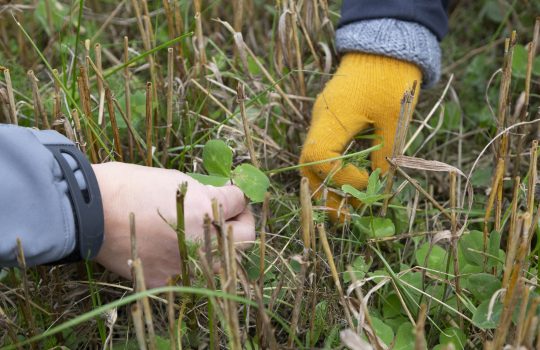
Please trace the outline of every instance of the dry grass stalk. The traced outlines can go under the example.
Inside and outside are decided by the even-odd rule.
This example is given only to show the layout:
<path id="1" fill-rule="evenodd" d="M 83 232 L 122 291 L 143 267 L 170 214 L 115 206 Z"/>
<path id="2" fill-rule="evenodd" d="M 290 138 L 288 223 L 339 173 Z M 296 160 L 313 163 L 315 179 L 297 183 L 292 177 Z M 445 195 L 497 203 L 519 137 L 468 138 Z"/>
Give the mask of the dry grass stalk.
<path id="1" fill-rule="evenodd" d="M 531 80 L 533 68 L 533 64 L 537 48 L 540 28 L 540 17 L 537 17 L 535 23 L 532 41 L 527 46 L 527 53 L 528 51 L 524 91 L 524 100 L 519 117 L 519 122 L 522 122 L 526 120 L 528 116 L 528 111 L 529 107 Z M 518 137 L 516 149 L 516 154 L 514 162 L 514 176 L 516 176 L 520 168 L 521 158 L 521 153 L 523 148 L 524 138 L 522 135 L 524 131 L 524 127 L 519 127 L 517 131 Z"/>
<path id="2" fill-rule="evenodd" d="M 499 324 L 495 332 L 493 342 L 495 350 L 502 348 L 505 342 L 510 326 L 514 309 L 518 294 L 525 285 L 522 276 L 522 269 L 528 250 L 528 242 L 529 226 L 517 225 L 518 226 L 523 226 L 521 232 L 516 232 L 518 237 L 516 244 L 519 243 L 519 249 L 516 258 L 513 263 L 510 267 L 507 261 L 507 266 L 511 271 L 507 284 L 502 284 L 506 291 L 503 302 L 503 309 L 500 318 Z M 526 221 L 528 214 L 524 213 L 517 221 Z"/>
<path id="3" fill-rule="evenodd" d="M 176 204 L 177 222 L 176 231 L 178 238 L 178 248 L 181 260 L 180 270 L 182 277 L 182 284 L 187 287 L 191 286 L 189 275 L 190 277 L 189 264 L 189 258 L 187 248 L 185 230 L 185 220 L 184 211 L 185 197 L 188 189 L 187 187 L 187 183 L 183 182 L 180 186 L 176 193 Z"/>
<path id="4" fill-rule="evenodd" d="M 232 295 L 237 295 L 237 259 L 236 248 L 234 242 L 234 235 L 232 226 L 228 226 L 226 235 L 229 261 L 229 267 L 227 279 L 228 293 Z M 231 334 L 232 346 L 233 349 L 242 349 L 239 320 L 236 301 L 229 299 L 229 305 L 230 321 L 229 326 Z"/>
<path id="5" fill-rule="evenodd" d="M 417 82 L 415 81 L 411 90 L 410 91 L 406 91 L 401 102 L 401 107 L 394 142 L 392 157 L 395 158 L 402 155 L 410 119 L 412 118 L 413 106 Z M 385 190 L 384 193 L 386 197 L 380 212 L 380 216 L 386 216 L 387 209 L 390 201 L 390 194 L 391 194 L 396 170 L 396 166 L 391 163 L 391 167 L 388 171 Z"/>
<path id="6" fill-rule="evenodd" d="M 3 70 L 5 80 L 6 84 L 6 88 L 9 102 L 10 109 L 9 110 L 10 114 L 10 118 L 11 124 L 18 125 L 17 113 L 16 106 L 11 78 L 9 69 L 0 66 L 0 70 Z"/>
<path id="7" fill-rule="evenodd" d="M 61 102 L 60 87 L 59 82 L 57 77 L 59 77 L 58 72 L 56 69 L 52 69 L 52 74 L 54 78 L 54 96 L 53 117 L 53 121 L 59 118 L 60 117 L 61 109 Z"/>
<path id="8" fill-rule="evenodd" d="M 124 71 L 124 88 L 126 119 L 127 119 L 126 124 L 131 125 L 131 103 L 130 80 L 130 75 L 128 61 L 129 63 L 129 40 L 127 36 L 124 36 L 124 62 L 125 66 Z M 134 161 L 134 151 L 133 144 L 134 142 L 132 133 L 130 132 L 128 136 L 128 145 L 129 157 L 130 161 Z"/>
<path id="9" fill-rule="evenodd" d="M 243 24 L 244 4 L 244 0 L 234 0 L 233 3 L 233 12 L 234 14 L 233 27 L 236 32 L 241 32 L 242 30 Z"/>
<path id="10" fill-rule="evenodd" d="M 211 228 L 211 220 L 208 214 L 205 214 L 203 222 L 204 244 L 204 252 L 200 250 L 199 254 L 203 272 L 207 281 L 207 288 L 211 290 L 215 290 L 214 276 L 213 275 L 211 269 L 214 266 L 213 261 L 212 247 Z M 208 303 L 208 320 L 209 336 L 209 348 L 215 350 L 219 349 L 219 334 L 217 326 L 217 322 L 215 308 L 218 305 L 213 298 L 209 298 Z"/>
<path id="11" fill-rule="evenodd" d="M 237 103 L 239 104 L 240 112 L 242 120 L 246 142 L 252 164 L 257 168 L 260 168 L 260 163 L 256 154 L 251 134 L 251 129 L 249 121 L 247 115 L 245 105 L 245 98 L 246 100 L 245 92 L 245 88 L 243 84 L 239 81 L 237 88 Z"/>
<path id="12" fill-rule="evenodd" d="M 524 335 L 527 312 L 529 300 L 530 289 L 524 284 L 522 290 L 522 294 L 519 302 L 521 303 L 519 313 L 518 320 L 516 324 L 515 335 L 514 346 L 517 350 L 522 343 Z"/>
<path id="13" fill-rule="evenodd" d="M 314 250 L 315 248 L 315 238 L 313 220 L 313 212 L 311 199 L 311 195 L 309 187 L 309 180 L 304 177 L 301 179 L 300 190 L 301 218 L 301 222 L 302 238 L 305 249 Z"/>
<path id="14" fill-rule="evenodd" d="M 353 288 L 360 304 L 360 310 L 362 314 L 365 319 L 365 326 L 359 323 L 359 327 L 363 326 L 367 330 L 366 334 L 372 345 L 374 345 L 376 350 L 382 350 L 383 348 L 376 334 L 375 329 L 372 322 L 371 317 L 360 286 L 356 287 L 358 288 Z M 348 265 L 347 270 L 351 279 L 351 285 L 356 285 L 358 281 L 355 273 L 350 265 Z M 361 333 L 358 330 L 357 333 Z"/>
<path id="15" fill-rule="evenodd" d="M 122 148 L 119 131 L 116 119 L 115 110 L 111 90 L 107 87 L 105 90 L 105 95 L 112 132 L 113 132 L 114 146 L 116 154 L 114 158 L 121 162 L 122 162 L 124 158 L 123 155 Z"/>
<path id="16" fill-rule="evenodd" d="M 131 2 L 132 6 L 135 11 L 135 16 L 137 21 L 137 25 L 140 33 L 144 48 L 147 51 L 151 50 L 150 49 L 149 41 L 147 37 L 147 33 L 145 29 L 145 25 L 143 19 L 140 6 L 138 0 L 131 0 Z"/>
<path id="17" fill-rule="evenodd" d="M 144 320 L 147 330 L 148 336 L 148 346 L 150 350 L 156 350 L 155 332 L 152 313 L 152 308 L 151 308 L 149 299 L 146 295 L 142 299 L 143 312 Z M 132 268 L 134 271 L 137 292 L 142 292 L 146 291 L 146 285 L 143 270 L 142 263 L 139 257 L 132 262 Z"/>
<path id="18" fill-rule="evenodd" d="M 456 210 L 457 208 L 457 176 L 456 172 L 450 172 L 450 192 L 451 222 L 451 232 L 452 238 L 451 242 L 454 272 L 455 279 L 454 277 L 455 291 L 456 295 L 461 295 L 460 278 L 460 273 L 458 257 L 458 243 L 459 237 L 457 223 L 458 218 Z M 459 297 L 456 298 L 457 310 L 461 316 L 461 306 L 460 299 Z M 463 330 L 464 324 L 463 317 L 460 316 L 460 326 Z"/>
<path id="19" fill-rule="evenodd" d="M 173 291 L 167 291 L 167 311 L 168 327 L 170 346 L 170 350 L 176 350 L 176 346 L 177 340 L 176 341 L 175 320 L 176 322 L 174 306 L 175 302 L 175 297 Z M 174 281 L 169 277 L 167 285 L 170 286 L 174 286 Z"/>
<path id="20" fill-rule="evenodd" d="M 296 280 L 296 286 L 295 293 L 294 304 L 291 317 L 290 330 L 289 337 L 287 343 L 287 347 L 292 348 L 296 334 L 303 298 L 304 291 L 304 287 L 308 265 L 309 254 L 309 250 L 306 246 L 303 251 L 302 258 L 297 260 L 300 260 L 301 268 Z M 345 309 L 348 306 L 344 305 Z"/>
<path id="21" fill-rule="evenodd" d="M 201 15 L 201 0 L 194 0 L 195 17 L 195 37 L 197 46 L 196 50 L 198 54 L 197 59 L 197 68 L 198 72 L 202 72 L 203 67 L 206 65 L 207 61 L 204 38 L 203 33 L 203 29 Z"/>
<path id="22" fill-rule="evenodd" d="M 83 134 L 81 124 L 79 113 L 77 109 L 73 109 L 71 114 L 73 119 L 74 123 L 75 130 L 74 135 L 76 135 L 75 139 L 83 153 L 86 153 L 86 148 L 87 144 L 86 143 Z"/>
<path id="23" fill-rule="evenodd" d="M 483 251 L 487 253 L 487 249 L 489 234 L 489 225 L 491 214 L 495 201 L 495 200 L 499 193 L 499 189 L 502 185 L 505 167 L 505 158 L 498 158 L 498 159 L 494 175 L 492 179 L 491 185 L 491 189 L 486 206 L 484 218 L 483 239 Z M 487 262 L 487 255 L 484 255 L 484 269 Z"/>
<path id="24" fill-rule="evenodd" d="M 261 219 L 260 237 L 259 242 L 260 240 L 259 259 L 259 272 L 258 285 L 262 292 L 262 290 L 264 283 L 265 266 L 266 250 L 266 235 L 267 225 L 269 214 L 270 199 L 271 195 L 267 192 L 264 199 L 262 208 Z"/>
<path id="25" fill-rule="evenodd" d="M 398 174 L 402 176 L 432 204 L 444 215 L 447 219 L 452 220 L 451 216 L 444 207 L 440 204 L 421 186 L 417 182 L 417 181 L 412 178 L 391 160 L 387 157 L 387 161 L 394 167 Z M 388 177 L 387 181 L 391 179 Z"/>
<path id="26" fill-rule="evenodd" d="M 146 156 L 145 161 L 147 166 L 152 166 L 153 164 L 152 160 L 153 150 L 153 124 L 152 101 L 152 95 L 153 97 L 152 88 L 152 82 L 147 82 L 146 87 L 146 102 L 145 117 L 146 125 L 145 123 L 146 129 Z"/>
<path id="27" fill-rule="evenodd" d="M 532 218 L 534 208 L 535 194 L 535 190 L 538 178 L 537 167 L 538 145 L 538 140 L 533 140 L 530 150 L 530 156 L 528 177 L 527 200 L 527 211 Z"/>
<path id="28" fill-rule="evenodd" d="M 19 267 L 23 271 L 21 271 L 24 296 L 25 302 L 20 304 L 23 314 L 28 326 L 28 332 L 31 337 L 37 334 L 37 330 L 35 324 L 34 315 L 31 308 L 30 300 L 32 300 L 27 273 L 27 266 L 25 258 L 24 252 L 20 238 L 17 238 L 17 260 Z M 35 344 L 32 344 L 31 348 L 35 349 Z"/>
<path id="29" fill-rule="evenodd" d="M 535 336 L 540 335 L 540 333 L 536 334 L 538 323 L 538 317 L 535 312 L 540 304 L 540 297 L 535 297 L 532 301 L 530 307 L 527 308 L 527 314 L 524 326 L 522 330 L 522 334 L 518 335 L 523 339 L 524 346 L 530 349 L 534 348 L 532 346 Z"/>
<path id="30" fill-rule="evenodd" d="M 304 73 L 303 61 L 298 32 L 298 18 L 297 9 L 295 4 L 295 0 L 288 0 L 289 2 L 290 15 L 293 41 L 295 47 L 296 65 L 298 77 L 299 89 L 299 94 L 302 96 L 306 96 L 306 87 Z"/>
<path id="31" fill-rule="evenodd" d="M 97 84 L 99 97 L 98 118 L 98 125 L 104 127 L 104 121 L 103 117 L 104 113 L 105 95 L 104 83 L 102 79 L 103 75 L 102 54 L 101 45 L 97 42 L 94 47 L 95 51 L 95 62 L 96 60 L 95 68 L 97 79 Z"/>
<path id="32" fill-rule="evenodd" d="M 35 125 L 38 126 L 40 120 L 42 124 L 42 128 L 46 129 L 50 129 L 50 125 L 48 119 L 47 114 L 44 107 L 39 89 L 37 84 L 38 80 L 35 76 L 33 70 L 29 70 L 27 74 L 30 84 L 32 90 L 34 110 L 35 121 Z"/>
<path id="33" fill-rule="evenodd" d="M 354 326 L 350 312 L 347 305 L 341 284 L 338 271 L 335 265 L 334 259 L 329 243 L 327 239 L 326 232 L 323 224 L 317 224 L 317 230 L 319 234 L 319 238 L 326 256 L 335 285 L 342 304 L 346 319 L 350 328 L 354 328 Z"/>
<path id="34" fill-rule="evenodd" d="M 143 314 L 138 304 L 136 303 L 131 306 L 131 312 L 133 320 L 136 336 L 140 350 L 145 350 L 147 349 L 145 332 L 143 318 Z"/>
<path id="35" fill-rule="evenodd" d="M 505 251 L 507 254 L 510 252 L 510 248 L 513 241 L 511 238 L 512 234 L 515 230 L 516 222 L 518 215 L 519 193 L 520 188 L 521 180 L 519 176 L 517 176 L 514 181 L 513 195 L 511 209 L 511 213 L 509 227 L 508 231 L 509 233 L 509 237 L 507 240 L 507 245 Z"/>
<path id="36" fill-rule="evenodd" d="M 427 345 L 425 337 L 425 323 L 427 315 L 427 308 L 426 304 L 421 304 L 420 309 L 415 329 L 415 350 L 427 350 Z"/>
<path id="37" fill-rule="evenodd" d="M 254 285 L 254 296 L 256 300 L 258 307 L 258 315 L 262 325 L 262 334 L 263 338 L 260 342 L 266 346 L 262 348 L 267 348 L 273 350 L 279 349 L 277 341 L 274 334 L 274 331 L 269 318 L 266 313 L 264 304 L 263 300 L 262 291 L 257 285 Z"/>
<path id="38" fill-rule="evenodd" d="M 78 85 L 80 97 L 82 103 L 83 111 L 85 115 L 86 121 L 86 139 L 88 142 L 87 146 L 89 147 L 90 153 L 90 158 L 93 163 L 99 163 L 98 154 L 96 148 L 96 144 L 94 141 L 93 134 L 88 125 L 92 122 L 92 113 L 90 93 L 88 81 L 87 71 L 85 65 L 79 66 L 80 74 L 77 78 Z"/>
<path id="39" fill-rule="evenodd" d="M 166 164 L 168 157 L 168 149 L 170 145 L 170 141 L 172 128 L 173 112 L 173 104 L 174 82 L 174 51 L 173 47 L 168 49 L 167 64 L 167 91 L 166 112 L 167 116 L 164 145 L 163 146 L 161 162 L 164 166 Z M 167 3 L 167 0 L 163 1 Z"/>

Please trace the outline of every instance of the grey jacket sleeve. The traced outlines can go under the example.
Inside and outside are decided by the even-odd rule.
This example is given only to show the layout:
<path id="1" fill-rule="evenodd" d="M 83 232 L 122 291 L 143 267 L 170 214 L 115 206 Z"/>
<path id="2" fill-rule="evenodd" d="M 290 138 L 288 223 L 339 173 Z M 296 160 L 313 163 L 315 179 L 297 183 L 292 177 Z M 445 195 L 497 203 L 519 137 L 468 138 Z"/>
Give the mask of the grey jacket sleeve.
<path id="1" fill-rule="evenodd" d="M 41 131 L 9 125 L 0 125 L 0 266 L 17 266 L 17 237 L 21 240 L 26 261 L 28 266 L 51 263 L 61 263 L 93 258 L 99 250 L 103 239 L 103 212 L 100 194 L 95 176 L 88 161 L 72 142 L 57 132 L 49 130 Z"/>

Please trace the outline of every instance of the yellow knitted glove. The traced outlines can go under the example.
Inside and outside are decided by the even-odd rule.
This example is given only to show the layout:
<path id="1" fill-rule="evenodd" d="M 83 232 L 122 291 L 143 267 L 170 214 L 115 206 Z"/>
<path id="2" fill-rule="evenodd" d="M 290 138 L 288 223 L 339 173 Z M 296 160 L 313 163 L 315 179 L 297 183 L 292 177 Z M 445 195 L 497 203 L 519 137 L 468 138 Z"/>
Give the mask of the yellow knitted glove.
<path id="1" fill-rule="evenodd" d="M 313 108 L 311 125 L 303 147 L 300 163 L 310 163 L 330 158 L 339 157 L 355 136 L 368 127 L 373 126 L 375 130 L 374 144 L 382 143 L 382 148 L 371 153 L 371 163 L 373 171 L 380 167 L 383 173 L 389 168 L 385 158 L 392 155 L 395 134 L 401 107 L 401 101 L 406 91 L 412 87 L 415 79 L 420 87 L 422 75 L 420 67 L 408 62 L 383 56 L 360 53 L 347 53 L 343 58 L 338 70 L 319 95 Z M 360 190 L 366 187 L 369 174 L 351 164 L 343 166 L 341 160 L 306 166 L 301 168 L 302 176 L 307 177 L 316 198 L 320 198 L 323 192 L 323 184 L 339 187 L 347 183 Z M 334 192 L 329 191 L 326 200 L 330 217 L 334 220 L 338 219 L 339 208 L 339 219 L 343 220 L 348 213 L 340 208 L 342 198 Z"/>

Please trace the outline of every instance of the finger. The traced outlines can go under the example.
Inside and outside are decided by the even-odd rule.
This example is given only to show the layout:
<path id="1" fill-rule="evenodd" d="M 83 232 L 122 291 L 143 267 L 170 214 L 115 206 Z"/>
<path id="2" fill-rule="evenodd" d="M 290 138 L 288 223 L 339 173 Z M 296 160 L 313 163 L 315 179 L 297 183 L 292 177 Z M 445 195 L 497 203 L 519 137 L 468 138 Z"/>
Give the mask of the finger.
<path id="1" fill-rule="evenodd" d="M 237 186 L 229 185 L 221 187 L 208 186 L 211 198 L 215 198 L 218 203 L 222 205 L 223 209 L 224 221 L 235 217 L 242 213 L 246 207 L 247 203 L 243 193 Z"/>
<path id="2" fill-rule="evenodd" d="M 224 225 L 228 228 L 231 227 L 233 233 L 233 237 L 236 247 L 240 249 L 245 249 L 252 245 L 255 240 L 256 235 L 255 232 L 255 219 L 250 209 L 247 206 L 244 211 L 239 215 L 231 220 L 227 221 Z"/>
<path id="3" fill-rule="evenodd" d="M 313 109 L 313 121 L 303 146 L 300 163 L 311 163 L 341 156 L 344 150 L 357 133 L 369 126 L 370 121 L 367 117 L 357 114 L 358 107 L 354 102 L 348 103 L 335 103 L 343 100 L 344 89 L 333 89 L 332 80 L 317 100 Z M 328 180 L 337 185 L 349 184 L 358 189 L 364 189 L 367 185 L 368 175 L 366 171 L 361 170 L 350 164 L 343 166 L 341 159 L 317 164 L 308 165 L 311 171 L 322 180 Z"/>

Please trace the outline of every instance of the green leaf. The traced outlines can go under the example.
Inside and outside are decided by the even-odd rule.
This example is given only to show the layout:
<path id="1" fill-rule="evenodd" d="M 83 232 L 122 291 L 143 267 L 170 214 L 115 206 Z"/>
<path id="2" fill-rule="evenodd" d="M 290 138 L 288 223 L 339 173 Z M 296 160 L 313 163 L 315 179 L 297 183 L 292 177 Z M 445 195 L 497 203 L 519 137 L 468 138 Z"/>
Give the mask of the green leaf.
<path id="1" fill-rule="evenodd" d="M 203 164 L 205 168 L 209 175 L 226 177 L 230 177 L 231 172 L 232 162 L 233 155 L 231 149 L 223 141 L 219 140 L 209 140 L 205 145 L 203 151 Z"/>
<path id="2" fill-rule="evenodd" d="M 395 227 L 392 221 L 388 218 L 374 217 L 371 222 L 372 232 L 374 236 L 378 238 L 387 237 L 393 236 L 395 233 Z"/>
<path id="3" fill-rule="evenodd" d="M 363 203 L 367 205 L 370 205 L 374 203 L 387 197 L 387 195 L 379 194 L 368 194 L 370 193 L 360 191 L 354 188 L 353 186 L 349 185 L 343 185 L 342 187 L 342 191 L 346 193 L 351 195 L 362 202 Z"/>
<path id="4" fill-rule="evenodd" d="M 477 273 L 469 276 L 465 279 L 466 283 L 466 287 L 474 296 L 478 301 L 483 301 L 491 298 L 494 293 L 498 290 L 502 288 L 502 284 L 500 280 L 492 274 L 482 273 Z"/>
<path id="5" fill-rule="evenodd" d="M 371 263 L 366 263 L 365 258 L 364 256 L 359 256 L 354 259 L 354 260 L 351 265 L 352 269 L 352 271 L 357 279 L 359 280 L 364 278 L 366 274 L 369 270 Z M 344 282 L 347 283 L 351 281 L 351 278 L 349 273 L 345 273 L 343 276 Z"/>
<path id="6" fill-rule="evenodd" d="M 224 186 L 229 180 L 229 178 L 225 177 L 208 175 L 193 173 L 188 173 L 189 176 L 205 185 L 210 185 L 220 187 L 220 186 Z"/>
<path id="7" fill-rule="evenodd" d="M 468 263 L 473 264 L 479 266 L 483 266 L 484 255 L 480 253 L 483 249 L 483 232 L 474 230 L 468 234 L 464 234 L 459 241 L 460 248 L 461 252 Z"/>
<path id="8" fill-rule="evenodd" d="M 416 260 L 418 265 L 426 267 L 435 270 L 443 272 L 447 271 L 446 270 L 447 258 L 447 251 L 441 247 L 437 245 L 432 246 L 430 251 L 430 243 L 424 243 L 415 253 Z M 426 256 L 427 258 L 427 264 L 426 261 Z"/>
<path id="9" fill-rule="evenodd" d="M 393 292 L 386 295 L 380 295 L 383 299 L 383 303 L 382 312 L 385 319 L 388 319 L 400 316 L 403 312 L 403 308 L 399 299 L 396 293 Z"/>
<path id="10" fill-rule="evenodd" d="M 439 340 L 440 344 L 448 344 L 452 343 L 455 349 L 460 350 L 464 349 L 466 342 L 466 336 L 464 332 L 460 329 L 455 327 L 451 327 L 444 330 L 444 332 L 439 335 Z"/>
<path id="11" fill-rule="evenodd" d="M 382 321 L 376 317 L 372 317 L 371 319 L 372 321 L 373 327 L 377 336 L 387 345 L 390 345 L 393 341 L 394 337 L 394 333 L 391 327 L 387 325 Z"/>
<path id="12" fill-rule="evenodd" d="M 490 301 L 489 299 L 482 302 L 474 313 L 472 320 L 474 325 L 480 328 L 485 329 L 493 329 L 497 327 L 502 312 L 503 306 L 498 300 L 494 304 L 493 309 L 489 318 L 488 317 L 489 305 Z"/>
<path id="13" fill-rule="evenodd" d="M 407 350 L 415 348 L 415 329 L 409 322 L 401 324 L 397 332 L 395 344 L 393 348 L 395 350 Z"/>
<path id="14" fill-rule="evenodd" d="M 379 177 L 381 170 L 380 168 L 375 169 L 370 175 L 368 179 L 368 183 L 366 191 L 368 195 L 373 195 L 378 193 L 382 187 L 381 183 L 380 185 Z"/>
<path id="15" fill-rule="evenodd" d="M 492 257 L 488 257 L 488 267 L 497 267 L 498 265 L 502 265 L 502 261 L 500 261 L 494 257 L 500 257 L 500 248 L 501 236 L 500 232 L 496 231 L 492 231 L 489 236 L 489 244 L 488 251 L 489 255 L 494 256 Z M 504 256 L 504 251 L 503 254 Z"/>
<path id="16" fill-rule="evenodd" d="M 263 202 L 265 194 L 270 185 L 270 182 L 267 176 L 260 170 L 249 164 L 242 164 L 234 169 L 232 173 L 232 182 L 244 192 L 244 194 L 254 202 Z"/>

